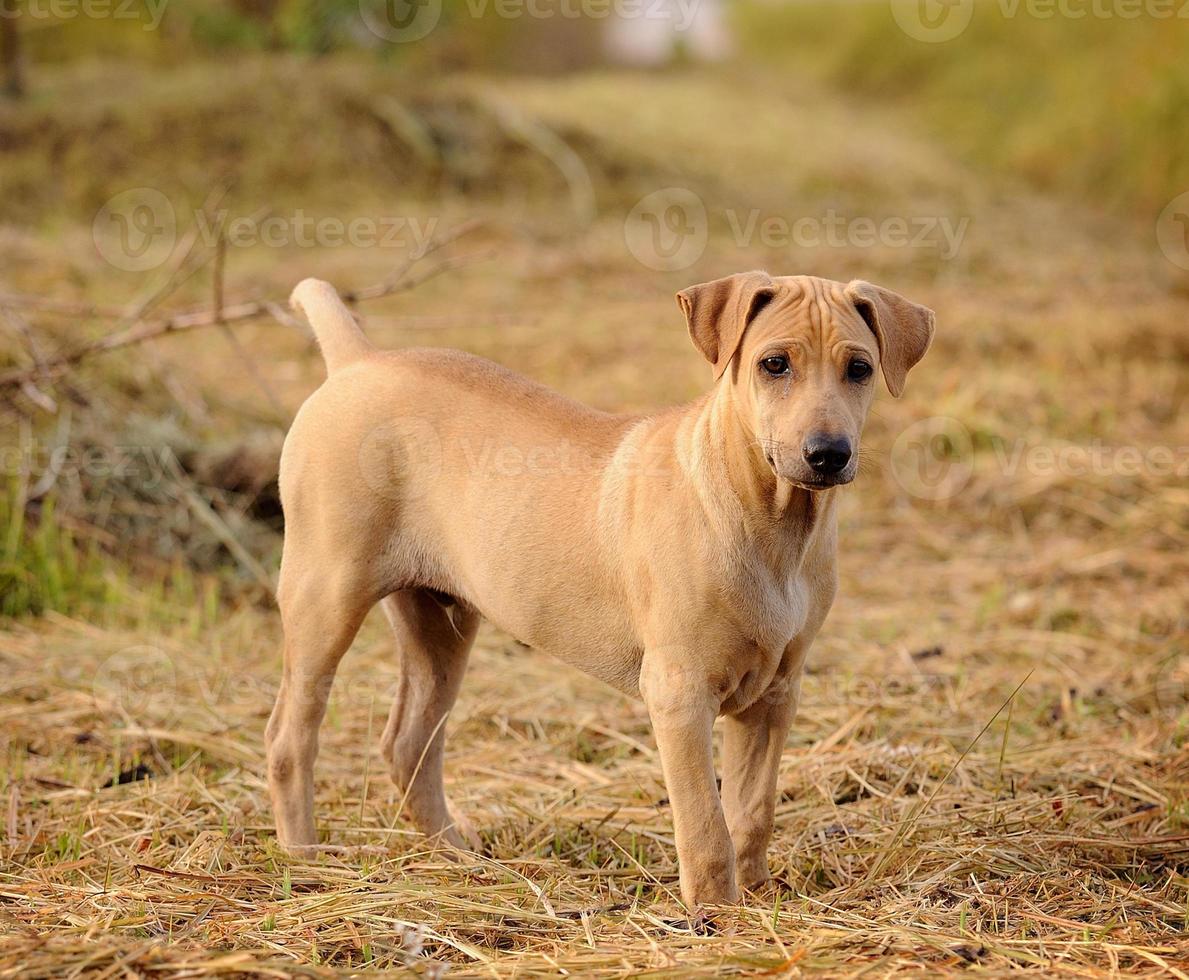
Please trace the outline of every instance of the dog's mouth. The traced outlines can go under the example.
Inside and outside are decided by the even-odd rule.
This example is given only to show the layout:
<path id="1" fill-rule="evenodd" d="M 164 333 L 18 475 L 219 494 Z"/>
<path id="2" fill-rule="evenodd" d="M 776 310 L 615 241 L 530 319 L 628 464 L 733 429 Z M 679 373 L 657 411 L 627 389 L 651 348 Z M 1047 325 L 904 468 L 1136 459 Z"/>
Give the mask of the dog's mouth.
<path id="1" fill-rule="evenodd" d="M 854 480 L 854 473 L 844 473 L 833 476 L 816 476 L 811 479 L 787 479 L 791 483 L 799 488 L 811 491 L 818 491 L 848 484 Z"/>
<path id="2" fill-rule="evenodd" d="M 849 466 L 835 474 L 820 474 L 802 470 L 794 474 L 790 474 L 782 472 L 773 454 L 766 453 L 765 458 L 777 478 L 785 481 L 800 489 L 811 491 L 820 491 L 847 484 L 853 481 L 857 473 L 857 467 Z"/>

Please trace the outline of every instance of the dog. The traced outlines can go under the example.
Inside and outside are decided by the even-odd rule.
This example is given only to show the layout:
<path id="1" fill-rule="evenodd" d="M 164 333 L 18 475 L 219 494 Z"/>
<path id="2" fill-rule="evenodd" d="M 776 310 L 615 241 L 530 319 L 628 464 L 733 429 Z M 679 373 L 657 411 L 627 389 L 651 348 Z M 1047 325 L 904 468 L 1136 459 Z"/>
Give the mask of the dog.
<path id="1" fill-rule="evenodd" d="M 802 666 L 836 594 L 836 492 L 856 476 L 862 431 L 880 371 L 892 395 L 900 396 L 907 372 L 925 355 L 934 334 L 934 312 L 877 285 L 755 271 L 692 286 L 676 294 L 694 345 L 712 367 L 713 389 L 688 405 L 647 415 L 613 415 L 585 407 L 485 359 L 447 349 L 376 350 L 328 283 L 306 279 L 293 291 L 292 304 L 309 319 L 328 367 L 328 379 L 300 408 L 284 443 L 279 480 L 286 525 L 277 597 L 284 631 L 283 678 L 266 733 L 268 779 L 280 843 L 291 849 L 316 846 L 313 773 L 320 727 L 335 670 L 367 612 L 380 602 L 395 634 L 401 680 L 380 744 L 409 816 L 421 833 L 456 848 L 478 847 L 474 831 L 447 803 L 443 785 L 444 723 L 457 695 L 481 615 L 516 638 L 643 700 L 651 719 L 672 810 L 681 895 L 688 907 L 734 903 L 767 880 L 779 759 L 798 704 Z M 721 793 L 712 760 L 712 727 L 724 718 Z"/>

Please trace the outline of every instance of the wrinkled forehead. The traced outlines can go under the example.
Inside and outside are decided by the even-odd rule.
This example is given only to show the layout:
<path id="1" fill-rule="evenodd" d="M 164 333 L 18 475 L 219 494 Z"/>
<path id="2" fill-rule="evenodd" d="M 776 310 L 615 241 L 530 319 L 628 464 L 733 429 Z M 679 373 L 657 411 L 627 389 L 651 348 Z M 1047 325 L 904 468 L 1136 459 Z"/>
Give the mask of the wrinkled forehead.
<path id="1" fill-rule="evenodd" d="M 844 283 L 810 276 L 786 276 L 773 279 L 778 288 L 776 294 L 757 316 L 748 331 L 747 340 L 749 346 L 782 339 L 795 339 L 813 347 L 848 342 L 877 351 L 876 338 L 846 294 Z"/>

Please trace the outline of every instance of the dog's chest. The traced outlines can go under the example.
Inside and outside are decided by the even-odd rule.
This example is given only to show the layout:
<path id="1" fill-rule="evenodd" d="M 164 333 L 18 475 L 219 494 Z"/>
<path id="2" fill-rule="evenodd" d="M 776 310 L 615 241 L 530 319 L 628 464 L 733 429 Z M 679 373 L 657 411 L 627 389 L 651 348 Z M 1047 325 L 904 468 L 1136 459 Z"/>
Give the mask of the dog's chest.
<path id="1" fill-rule="evenodd" d="M 722 695 L 721 710 L 726 715 L 745 710 L 774 689 L 783 691 L 800 670 L 813 633 L 824 617 L 829 598 L 818 593 L 810 576 L 798 576 L 782 581 L 755 576 L 727 601 L 736 614 L 730 624 L 719 630 L 716 647 L 707 658 L 708 676 L 718 685 Z"/>
<path id="2" fill-rule="evenodd" d="M 804 628 L 809 619 L 813 596 L 809 578 L 801 573 L 783 576 L 757 563 L 740 570 L 728 586 L 727 602 L 740 621 L 739 628 L 745 639 L 753 643 L 770 656 L 778 656 L 784 649 Z"/>

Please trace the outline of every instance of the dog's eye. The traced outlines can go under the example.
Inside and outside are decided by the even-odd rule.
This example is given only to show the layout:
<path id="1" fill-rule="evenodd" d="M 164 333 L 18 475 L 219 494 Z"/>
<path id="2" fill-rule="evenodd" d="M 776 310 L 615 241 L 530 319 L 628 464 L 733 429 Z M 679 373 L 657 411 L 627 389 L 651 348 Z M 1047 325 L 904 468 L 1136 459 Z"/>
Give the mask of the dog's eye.
<path id="1" fill-rule="evenodd" d="M 760 362 L 760 366 L 769 374 L 773 376 L 781 376 L 789 373 L 789 362 L 787 357 L 778 355 L 767 357 Z"/>
<path id="2" fill-rule="evenodd" d="M 849 380 L 860 382 L 867 380 L 872 375 L 873 371 L 872 365 L 862 359 L 855 359 L 849 362 L 847 370 L 847 376 Z"/>

